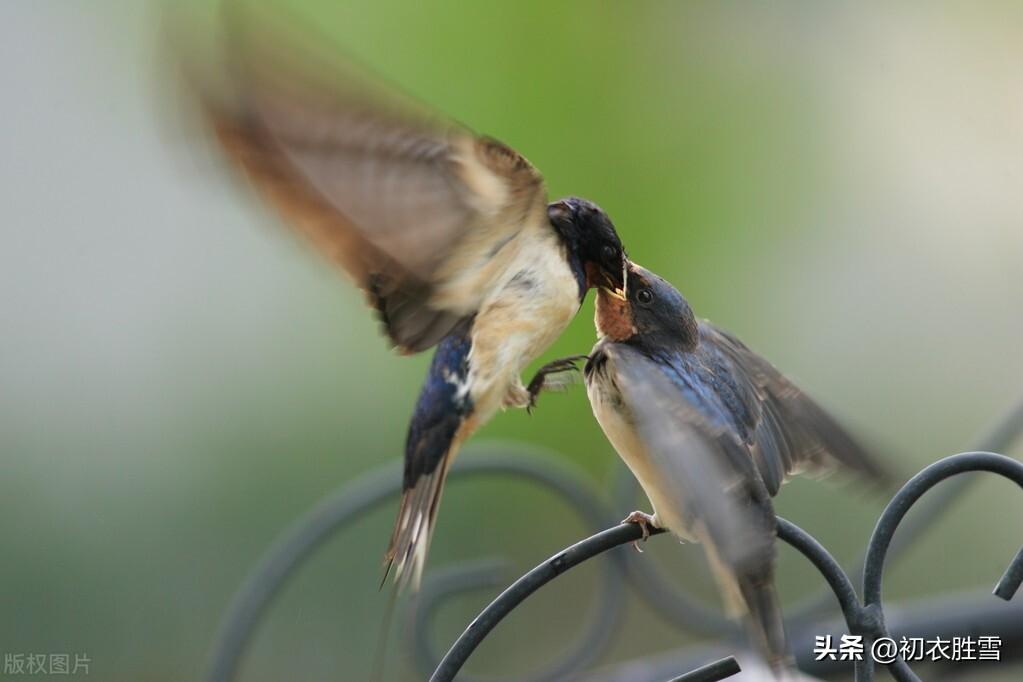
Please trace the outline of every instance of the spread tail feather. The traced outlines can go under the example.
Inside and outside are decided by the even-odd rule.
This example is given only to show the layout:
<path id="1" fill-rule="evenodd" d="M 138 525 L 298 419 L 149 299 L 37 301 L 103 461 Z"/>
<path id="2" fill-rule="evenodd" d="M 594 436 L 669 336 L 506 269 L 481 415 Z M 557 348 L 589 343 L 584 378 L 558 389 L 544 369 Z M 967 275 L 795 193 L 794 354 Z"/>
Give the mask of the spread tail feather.
<path id="1" fill-rule="evenodd" d="M 393 566 L 395 572 L 395 581 L 400 592 L 411 584 L 412 591 L 418 591 L 421 581 L 429 546 L 431 541 L 447 471 L 447 463 L 442 463 L 433 472 L 420 476 L 417 482 L 403 493 L 395 526 L 385 558 L 386 567 L 383 582 L 387 578 Z"/>
<path id="2" fill-rule="evenodd" d="M 410 422 L 406 444 L 403 492 L 398 515 L 385 560 L 386 568 L 381 586 L 394 566 L 396 583 L 399 590 L 411 583 L 414 590 L 418 590 L 435 524 L 447 471 L 462 442 L 474 428 L 473 407 L 469 382 L 470 326 L 468 320 L 438 345 Z"/>

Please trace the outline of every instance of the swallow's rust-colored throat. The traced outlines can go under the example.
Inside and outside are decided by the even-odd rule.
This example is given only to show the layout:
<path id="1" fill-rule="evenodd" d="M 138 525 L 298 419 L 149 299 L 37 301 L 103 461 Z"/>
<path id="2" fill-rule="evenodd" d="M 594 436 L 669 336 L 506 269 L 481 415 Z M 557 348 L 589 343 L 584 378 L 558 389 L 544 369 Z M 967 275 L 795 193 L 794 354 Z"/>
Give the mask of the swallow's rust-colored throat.
<path id="1" fill-rule="evenodd" d="M 607 337 L 615 341 L 624 341 L 634 336 L 637 332 L 633 322 L 631 307 L 627 299 L 601 286 L 597 293 L 595 323 L 598 333 L 602 337 Z"/>

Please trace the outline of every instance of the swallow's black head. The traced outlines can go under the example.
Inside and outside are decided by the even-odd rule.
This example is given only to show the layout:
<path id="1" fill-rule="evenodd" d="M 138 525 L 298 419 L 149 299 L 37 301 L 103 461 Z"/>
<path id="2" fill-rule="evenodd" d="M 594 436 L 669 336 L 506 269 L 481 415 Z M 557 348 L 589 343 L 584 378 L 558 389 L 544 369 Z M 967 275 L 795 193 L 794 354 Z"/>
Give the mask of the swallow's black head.
<path id="1" fill-rule="evenodd" d="M 570 252 L 578 259 L 582 269 L 586 288 L 607 287 L 620 290 L 624 285 L 624 272 L 628 263 L 624 249 L 611 220 L 601 208 L 585 199 L 571 197 L 551 203 L 548 207 L 548 216 L 552 225 L 564 241 Z"/>
<path id="2" fill-rule="evenodd" d="M 665 347 L 686 350 L 692 349 L 698 341 L 698 325 L 693 312 L 685 298 L 667 281 L 642 267 L 630 262 L 628 266 L 627 278 L 624 297 L 603 288 L 598 292 L 596 322 L 598 333 L 615 341 L 638 343 L 654 347 Z"/>

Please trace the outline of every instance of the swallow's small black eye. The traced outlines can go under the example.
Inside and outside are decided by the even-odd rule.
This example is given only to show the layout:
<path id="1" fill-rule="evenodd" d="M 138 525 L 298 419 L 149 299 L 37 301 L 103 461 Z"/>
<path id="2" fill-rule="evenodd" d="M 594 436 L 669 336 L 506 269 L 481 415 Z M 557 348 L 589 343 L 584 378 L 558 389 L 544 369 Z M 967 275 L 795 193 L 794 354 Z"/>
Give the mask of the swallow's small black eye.
<path id="1" fill-rule="evenodd" d="M 649 289 L 643 288 L 637 291 L 636 296 L 638 302 L 642 305 L 648 305 L 652 302 L 654 297 L 652 293 Z"/>
<path id="2" fill-rule="evenodd" d="M 602 256 L 604 260 L 609 262 L 615 260 L 618 255 L 618 250 L 614 246 L 610 245 L 604 245 L 602 248 Z"/>

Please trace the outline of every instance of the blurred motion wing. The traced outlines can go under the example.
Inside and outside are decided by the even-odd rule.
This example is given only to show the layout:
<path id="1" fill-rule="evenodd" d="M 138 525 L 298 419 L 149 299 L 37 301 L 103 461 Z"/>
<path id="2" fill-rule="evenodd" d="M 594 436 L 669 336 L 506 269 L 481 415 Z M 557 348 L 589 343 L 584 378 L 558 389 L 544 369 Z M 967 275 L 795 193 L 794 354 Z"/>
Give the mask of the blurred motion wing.
<path id="1" fill-rule="evenodd" d="M 223 62 L 185 70 L 189 91 L 196 95 L 228 158 L 244 170 L 254 185 L 290 222 L 351 274 L 378 312 L 391 339 L 402 351 L 417 352 L 433 346 L 461 320 L 472 315 L 500 277 L 522 231 L 546 227 L 546 197 L 541 176 L 522 155 L 494 140 L 476 135 L 363 74 L 350 62 L 315 54 L 307 39 L 288 38 L 280 27 L 268 28 L 253 9 L 225 12 Z"/>
<path id="2" fill-rule="evenodd" d="M 767 361 L 748 348 L 739 339 L 707 322 L 702 322 L 700 344 L 709 352 L 723 358 L 730 367 L 727 373 L 731 386 L 740 437 L 750 445 L 751 454 L 772 497 L 787 477 L 800 472 L 827 473 L 841 465 L 879 482 L 887 481 L 890 476 L 871 454 L 856 441 L 842 425 Z"/>

